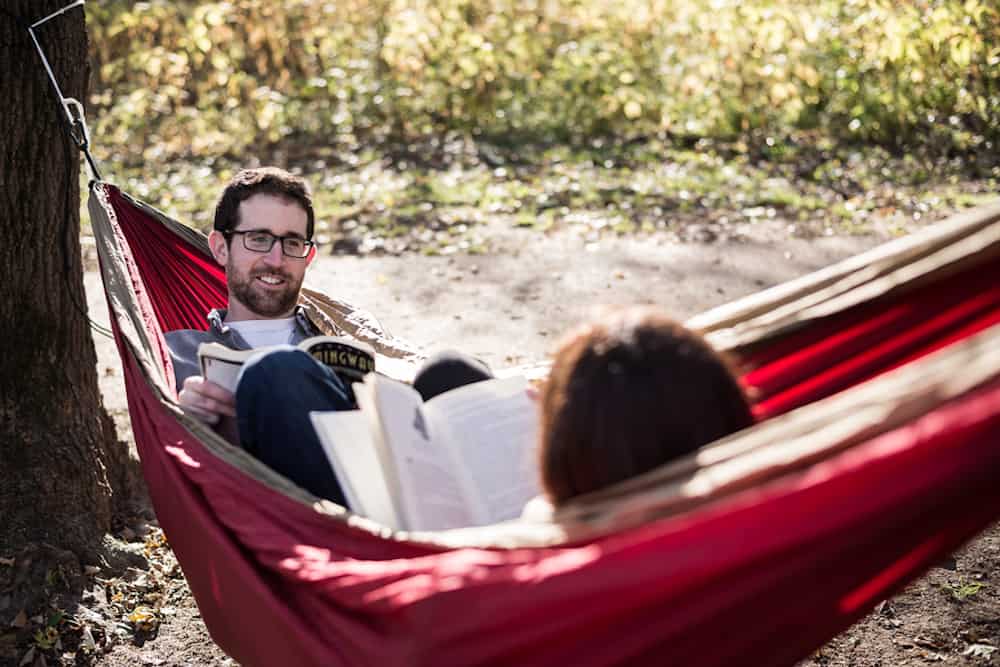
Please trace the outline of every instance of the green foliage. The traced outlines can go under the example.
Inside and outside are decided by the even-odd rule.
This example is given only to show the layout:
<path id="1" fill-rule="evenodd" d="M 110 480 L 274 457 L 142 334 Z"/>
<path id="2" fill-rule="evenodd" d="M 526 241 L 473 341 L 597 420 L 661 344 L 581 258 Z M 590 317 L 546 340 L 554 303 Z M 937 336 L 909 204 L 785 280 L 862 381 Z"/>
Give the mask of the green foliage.
<path id="1" fill-rule="evenodd" d="M 925 147 L 939 153 L 995 153 L 1000 134 L 1000 10 L 989 0 L 655 0 L 399 0 L 173 1 L 88 3 L 93 58 L 92 112 L 99 146 L 120 146 L 133 165 L 175 157 L 242 155 L 278 145 L 301 151 L 357 149 L 362 143 L 407 142 L 458 133 L 513 145 L 525 141 L 585 143 L 603 137 L 669 136 L 679 140 L 747 138 L 762 146 L 766 158 L 782 158 L 790 135 L 806 131 L 820 143 L 874 142 L 894 148 Z"/>
<path id="2" fill-rule="evenodd" d="M 985 584 L 977 581 L 966 581 L 961 579 L 956 582 L 946 582 L 943 587 L 956 601 L 962 601 L 978 594 L 983 588 Z"/>

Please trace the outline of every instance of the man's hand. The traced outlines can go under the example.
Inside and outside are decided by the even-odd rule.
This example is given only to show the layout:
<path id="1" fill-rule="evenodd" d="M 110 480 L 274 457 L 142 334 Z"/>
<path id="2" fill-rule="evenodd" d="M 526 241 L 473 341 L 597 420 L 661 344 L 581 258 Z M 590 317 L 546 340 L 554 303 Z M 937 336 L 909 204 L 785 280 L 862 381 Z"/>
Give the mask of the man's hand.
<path id="1" fill-rule="evenodd" d="M 222 416 L 236 417 L 234 394 L 216 383 L 207 380 L 201 376 L 190 376 L 183 382 L 183 387 L 178 396 L 179 403 L 186 412 L 209 424 L 216 424 Z"/>

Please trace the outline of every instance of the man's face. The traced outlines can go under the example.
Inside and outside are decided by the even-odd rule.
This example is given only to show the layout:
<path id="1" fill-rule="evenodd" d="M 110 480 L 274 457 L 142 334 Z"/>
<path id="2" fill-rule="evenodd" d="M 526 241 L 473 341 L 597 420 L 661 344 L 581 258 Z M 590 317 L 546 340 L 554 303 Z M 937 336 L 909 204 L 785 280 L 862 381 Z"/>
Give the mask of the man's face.
<path id="1" fill-rule="evenodd" d="M 217 262 L 225 266 L 229 296 L 228 320 L 233 321 L 290 317 L 298 300 L 306 268 L 313 258 L 313 253 L 304 259 L 283 255 L 281 241 L 276 241 L 268 252 L 255 252 L 244 247 L 244 234 L 234 233 L 227 242 L 220 232 L 213 231 L 209 238 L 211 248 Z M 293 235 L 305 239 L 307 228 L 307 213 L 301 206 L 292 200 L 268 194 L 256 194 L 245 200 L 239 205 L 239 221 L 233 232 L 265 231 L 279 237 Z"/>

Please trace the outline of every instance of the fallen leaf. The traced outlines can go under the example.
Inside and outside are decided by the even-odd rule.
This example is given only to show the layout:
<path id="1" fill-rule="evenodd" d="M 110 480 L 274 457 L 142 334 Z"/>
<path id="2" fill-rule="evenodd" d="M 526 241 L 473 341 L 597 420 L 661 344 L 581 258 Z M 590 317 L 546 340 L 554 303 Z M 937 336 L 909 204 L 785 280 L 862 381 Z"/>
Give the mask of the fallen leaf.
<path id="1" fill-rule="evenodd" d="M 158 620 L 154 611 L 148 607 L 142 606 L 138 606 L 127 618 L 137 630 L 152 630 L 157 626 Z"/>
<path id="2" fill-rule="evenodd" d="M 38 630 L 34 635 L 34 640 L 37 646 L 43 650 L 50 650 L 60 644 L 60 636 L 58 631 L 52 627 L 48 627 L 43 630 Z"/>
<path id="3" fill-rule="evenodd" d="M 986 644 L 971 644 L 963 653 L 964 656 L 979 657 L 989 659 L 993 653 L 997 651 L 997 647 Z"/>
<path id="4" fill-rule="evenodd" d="M 23 667 L 26 665 L 30 665 L 34 660 L 36 648 L 33 645 L 26 653 L 22 658 L 19 663 L 19 667 Z"/>
<path id="5" fill-rule="evenodd" d="M 12 622 L 11 621 L 11 626 L 17 628 L 25 628 L 28 622 L 28 618 L 26 612 L 22 609 L 16 616 Z"/>

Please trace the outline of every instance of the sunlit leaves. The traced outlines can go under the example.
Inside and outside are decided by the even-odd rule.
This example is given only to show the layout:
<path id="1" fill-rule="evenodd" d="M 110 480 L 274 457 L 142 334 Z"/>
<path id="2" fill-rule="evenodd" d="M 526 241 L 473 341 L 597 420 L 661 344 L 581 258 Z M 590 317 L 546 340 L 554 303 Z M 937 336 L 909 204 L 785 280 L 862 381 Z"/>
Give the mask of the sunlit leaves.
<path id="1" fill-rule="evenodd" d="M 96 147 L 121 146 L 126 160 L 139 162 L 156 156 L 238 154 L 297 135 L 331 147 L 354 149 L 362 142 L 409 141 L 454 132 L 497 140 L 585 141 L 602 136 L 637 137 L 661 134 L 718 138 L 758 135 L 784 136 L 794 130 L 818 131 L 834 139 L 969 150 L 1000 139 L 1000 10 L 988 0 L 939 0 L 933 3 L 902 3 L 889 0 L 818 0 L 812 3 L 781 3 L 768 0 L 624 0 L 614 3 L 586 0 L 345 0 L 335 3 L 317 0 L 135 3 L 115 0 L 87 6 L 96 78 L 91 87 Z"/>

